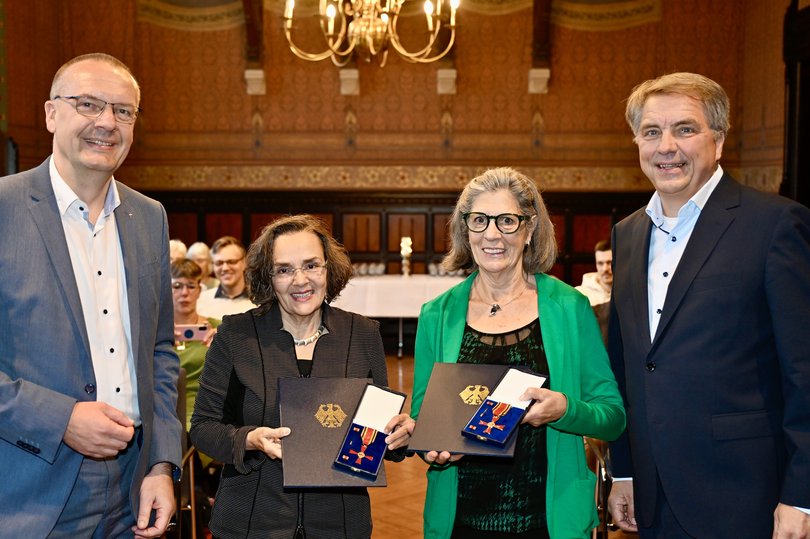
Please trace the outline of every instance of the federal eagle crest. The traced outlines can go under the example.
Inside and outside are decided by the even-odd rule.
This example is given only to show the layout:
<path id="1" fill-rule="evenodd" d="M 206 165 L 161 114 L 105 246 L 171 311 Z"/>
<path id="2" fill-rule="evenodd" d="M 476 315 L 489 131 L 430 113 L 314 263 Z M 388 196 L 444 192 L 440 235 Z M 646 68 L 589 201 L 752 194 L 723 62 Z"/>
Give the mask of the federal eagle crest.
<path id="1" fill-rule="evenodd" d="M 326 428 L 336 428 L 340 427 L 347 416 L 346 414 L 338 404 L 328 403 L 326 404 L 320 404 L 317 411 L 314 416 L 321 425 Z"/>
<path id="2" fill-rule="evenodd" d="M 486 398 L 490 392 L 488 387 L 484 385 L 468 385 L 459 395 L 464 402 L 469 405 L 480 405 Z"/>

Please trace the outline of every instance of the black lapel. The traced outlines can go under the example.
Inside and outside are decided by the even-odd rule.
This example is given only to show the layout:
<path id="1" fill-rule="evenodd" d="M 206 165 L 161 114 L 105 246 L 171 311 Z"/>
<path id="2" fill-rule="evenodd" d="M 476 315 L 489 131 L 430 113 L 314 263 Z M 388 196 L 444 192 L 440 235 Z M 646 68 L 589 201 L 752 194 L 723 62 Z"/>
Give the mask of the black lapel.
<path id="1" fill-rule="evenodd" d="M 637 343 L 643 343 L 642 349 L 648 351 L 651 344 L 649 320 L 648 293 L 648 277 L 649 255 L 652 223 L 643 208 L 636 215 L 631 225 L 630 236 L 630 255 L 623 267 L 630 268 L 628 277 L 632 300 L 632 319 L 638 321 L 634 326 L 636 333 L 635 337 Z"/>

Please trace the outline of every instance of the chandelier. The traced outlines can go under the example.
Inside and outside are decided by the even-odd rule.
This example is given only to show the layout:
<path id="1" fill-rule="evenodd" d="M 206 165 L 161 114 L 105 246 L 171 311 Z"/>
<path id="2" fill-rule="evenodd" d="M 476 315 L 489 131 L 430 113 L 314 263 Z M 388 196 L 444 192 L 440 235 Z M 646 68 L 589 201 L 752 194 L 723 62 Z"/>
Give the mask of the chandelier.
<path id="1" fill-rule="evenodd" d="M 320 30 L 326 43 L 326 48 L 318 53 L 305 52 L 294 43 L 292 35 L 295 0 L 286 0 L 284 15 L 284 32 L 290 48 L 295 55 L 305 60 L 318 61 L 330 58 L 335 65 L 344 66 L 352 59 L 353 53 L 369 61 L 375 57 L 381 66 L 385 65 L 389 48 L 392 48 L 406 60 L 415 63 L 428 63 L 441 59 L 450 51 L 454 43 L 456 27 L 456 13 L 461 0 L 434 0 L 425 0 L 423 5 L 424 23 L 419 24 L 425 28 L 426 44 L 419 50 L 409 51 L 402 45 L 398 29 L 398 23 L 404 5 L 412 4 L 417 0 L 320 0 L 318 16 Z M 297 23 L 301 20 L 300 16 L 295 19 Z"/>

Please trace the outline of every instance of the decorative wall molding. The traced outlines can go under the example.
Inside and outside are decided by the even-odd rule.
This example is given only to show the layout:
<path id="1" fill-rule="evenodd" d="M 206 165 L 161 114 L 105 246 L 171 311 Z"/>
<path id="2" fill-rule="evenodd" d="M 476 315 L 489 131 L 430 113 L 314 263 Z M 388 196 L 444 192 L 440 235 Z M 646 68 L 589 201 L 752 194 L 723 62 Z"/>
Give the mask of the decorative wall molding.
<path id="1" fill-rule="evenodd" d="M 283 191 L 297 190 L 320 191 L 365 191 L 381 190 L 388 191 L 449 192 L 459 191 L 471 179 L 488 167 L 464 166 L 129 166 L 118 176 L 131 187 L 142 190 L 260 190 Z M 650 191 L 650 184 L 637 167 L 610 167 L 602 168 L 580 167 L 524 167 L 518 168 L 536 180 L 541 189 L 553 191 Z"/>
<path id="2" fill-rule="evenodd" d="M 783 177 L 783 166 L 743 166 L 743 167 L 729 169 L 729 172 L 740 182 L 751 187 L 767 192 L 778 193 Z"/>
<path id="3" fill-rule="evenodd" d="M 615 31 L 661 21 L 661 0 L 642 0 L 604 1 L 596 2 L 592 0 L 554 0 L 552 4 L 551 22 L 562 27 L 585 31 Z"/>
<path id="4" fill-rule="evenodd" d="M 118 176 L 121 181 L 134 188 L 146 191 L 221 191 L 226 190 L 293 191 L 341 191 L 350 192 L 375 191 L 398 192 L 458 192 L 474 177 L 490 167 L 482 166 L 235 166 L 126 166 Z M 534 180 L 542 190 L 553 192 L 640 192 L 651 191 L 651 185 L 638 167 L 566 167 L 516 166 Z M 729 172 L 742 183 L 764 191 L 777 192 L 782 179 L 782 166 L 758 166 L 740 168 L 728 167 Z"/>
<path id="5" fill-rule="evenodd" d="M 137 0 L 137 21 L 149 23 L 162 27 L 185 31 L 199 31 L 208 32 L 228 29 L 243 25 L 245 21 L 242 2 L 230 0 L 217 0 L 206 2 L 206 6 L 199 6 L 195 0 L 174 0 L 170 2 L 158 0 Z"/>

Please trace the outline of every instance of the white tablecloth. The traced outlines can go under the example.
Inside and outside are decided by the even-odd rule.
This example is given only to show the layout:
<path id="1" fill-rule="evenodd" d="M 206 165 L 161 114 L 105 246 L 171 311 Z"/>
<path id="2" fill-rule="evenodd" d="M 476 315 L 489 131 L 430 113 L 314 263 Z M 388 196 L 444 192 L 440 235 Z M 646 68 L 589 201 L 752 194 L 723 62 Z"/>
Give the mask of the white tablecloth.
<path id="1" fill-rule="evenodd" d="M 339 297 L 333 301 L 332 305 L 347 311 L 358 313 L 368 317 L 417 318 L 422 305 L 457 284 L 463 281 L 464 277 L 434 276 L 420 274 L 407 277 L 399 275 L 361 276 L 351 279 Z"/>

